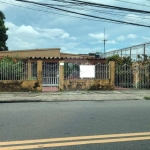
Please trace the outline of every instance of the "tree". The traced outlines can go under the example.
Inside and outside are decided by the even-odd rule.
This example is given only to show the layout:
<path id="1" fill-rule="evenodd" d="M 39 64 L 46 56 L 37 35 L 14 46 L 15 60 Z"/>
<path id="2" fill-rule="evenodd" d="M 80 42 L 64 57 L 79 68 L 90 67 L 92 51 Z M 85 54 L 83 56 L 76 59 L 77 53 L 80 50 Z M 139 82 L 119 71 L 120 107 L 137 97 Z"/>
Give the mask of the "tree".
<path id="1" fill-rule="evenodd" d="M 118 55 L 112 55 L 114 56 L 107 57 L 107 62 L 112 61 L 116 61 L 114 62 L 118 65 L 120 65 L 124 64 L 131 65 L 133 61 L 130 57 L 121 57 L 117 54 Z"/>
<path id="2" fill-rule="evenodd" d="M 9 29 L 5 27 L 5 21 L 4 23 L 5 16 L 1 10 L 0 12 L 0 51 L 4 51 L 8 50 L 8 47 L 6 45 L 6 41 L 8 38 L 8 34 L 7 36 L 6 31 Z"/>

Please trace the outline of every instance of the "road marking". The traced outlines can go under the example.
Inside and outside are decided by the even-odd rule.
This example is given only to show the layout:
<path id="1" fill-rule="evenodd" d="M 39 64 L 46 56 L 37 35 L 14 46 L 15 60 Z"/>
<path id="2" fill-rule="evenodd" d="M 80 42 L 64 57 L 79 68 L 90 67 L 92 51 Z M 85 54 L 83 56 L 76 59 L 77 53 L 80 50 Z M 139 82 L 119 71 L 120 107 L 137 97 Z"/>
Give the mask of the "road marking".
<path id="1" fill-rule="evenodd" d="M 130 133 L 118 134 L 114 134 L 100 135 L 86 136 L 70 137 L 57 138 L 43 139 L 30 140 L 16 141 L 4 142 L 0 142 L 0 146 L 9 145 L 24 144 L 32 144 L 36 143 L 51 142 L 57 142 L 66 141 L 81 140 L 86 140 L 84 139 L 88 140 L 91 139 L 106 138 L 124 137 L 139 136 L 146 136 L 150 135 L 150 132 L 142 132 L 138 133 Z"/>
<path id="2" fill-rule="evenodd" d="M 95 144 L 106 143 L 121 142 L 134 141 L 149 140 L 150 140 L 150 136 L 146 136 L 148 137 L 137 137 L 127 138 L 111 139 L 94 140 L 86 141 L 81 141 L 69 142 L 59 143 L 43 144 L 34 145 L 18 146 L 6 147 L 0 148 L 0 150 L 17 150 L 30 149 L 45 148 L 55 147 L 70 146 L 80 145 Z"/>

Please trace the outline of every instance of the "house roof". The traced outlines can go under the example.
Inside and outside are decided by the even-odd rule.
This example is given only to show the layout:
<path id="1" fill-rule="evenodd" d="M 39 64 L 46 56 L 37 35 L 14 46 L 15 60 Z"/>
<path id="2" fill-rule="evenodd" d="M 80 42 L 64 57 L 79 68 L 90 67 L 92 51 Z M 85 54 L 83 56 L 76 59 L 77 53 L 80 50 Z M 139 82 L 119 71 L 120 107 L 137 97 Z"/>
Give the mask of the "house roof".
<path id="1" fill-rule="evenodd" d="M 21 59 L 27 59 L 27 57 L 48 57 L 46 56 L 53 57 L 60 57 L 60 48 L 48 48 L 46 49 L 35 49 L 25 50 L 9 51 L 0 51 L 0 57 L 8 56 L 13 57 L 17 57 Z"/>
<path id="2" fill-rule="evenodd" d="M 0 51 L 1 54 L 1 52 L 4 53 L 12 53 L 21 52 L 25 52 L 38 51 L 45 51 L 56 50 L 60 50 L 60 48 L 37 48 L 35 49 L 30 49 L 18 50 L 14 50 L 4 51 Z"/>
<path id="3" fill-rule="evenodd" d="M 60 60 L 69 59 L 81 59 L 88 60 L 86 59 L 101 60 L 105 60 L 101 58 L 96 58 L 96 57 L 92 55 L 92 56 L 88 54 L 80 54 L 66 53 L 60 52 L 60 48 L 46 48 L 44 49 L 35 49 L 21 50 L 5 51 L 0 51 L 0 58 L 7 56 L 13 57 L 17 57 L 16 56 L 21 59 L 50 59 L 57 60 L 55 59 Z"/>
<path id="4" fill-rule="evenodd" d="M 72 59 L 80 59 L 84 60 L 82 59 L 89 60 L 105 60 L 105 58 L 101 58 L 89 57 L 28 57 L 28 59 L 46 59 L 51 60 L 49 59 L 53 60 L 51 59 L 59 60 L 70 59 L 74 60 Z"/>

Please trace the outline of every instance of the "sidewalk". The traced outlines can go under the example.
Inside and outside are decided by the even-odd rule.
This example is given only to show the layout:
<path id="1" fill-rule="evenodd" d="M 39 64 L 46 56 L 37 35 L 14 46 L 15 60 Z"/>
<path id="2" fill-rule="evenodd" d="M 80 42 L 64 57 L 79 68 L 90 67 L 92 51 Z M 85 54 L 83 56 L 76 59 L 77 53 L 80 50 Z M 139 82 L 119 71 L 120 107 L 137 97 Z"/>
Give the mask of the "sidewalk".
<path id="1" fill-rule="evenodd" d="M 45 101 L 43 102 L 58 101 L 90 101 L 111 100 L 143 100 L 145 96 L 150 96 L 150 90 L 116 90 L 112 91 L 82 91 L 64 92 L 52 92 L 54 93 L 46 92 L 39 93 L 29 92 L 0 92 L 0 102 L 40 102 Z"/>

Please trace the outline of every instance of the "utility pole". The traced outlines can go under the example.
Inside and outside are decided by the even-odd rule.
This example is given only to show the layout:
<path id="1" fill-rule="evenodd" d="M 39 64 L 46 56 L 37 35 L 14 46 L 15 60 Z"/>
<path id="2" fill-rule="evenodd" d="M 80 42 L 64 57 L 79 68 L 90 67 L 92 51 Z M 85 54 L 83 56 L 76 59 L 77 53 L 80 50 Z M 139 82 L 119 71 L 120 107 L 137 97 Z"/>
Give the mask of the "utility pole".
<path id="1" fill-rule="evenodd" d="M 104 40 L 101 41 L 104 41 L 104 55 L 105 53 L 105 44 L 107 40 L 106 38 L 105 40 L 105 27 L 104 30 Z"/>

